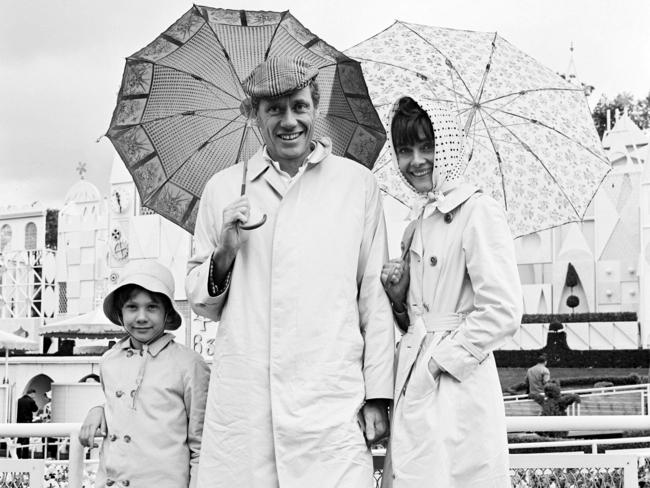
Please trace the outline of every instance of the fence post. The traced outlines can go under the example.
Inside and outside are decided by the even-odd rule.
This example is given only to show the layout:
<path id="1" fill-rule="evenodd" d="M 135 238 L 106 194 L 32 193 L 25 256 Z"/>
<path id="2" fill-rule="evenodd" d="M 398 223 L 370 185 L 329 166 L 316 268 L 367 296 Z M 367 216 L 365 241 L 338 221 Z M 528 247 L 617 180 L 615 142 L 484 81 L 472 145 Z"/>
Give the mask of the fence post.
<path id="1" fill-rule="evenodd" d="M 70 432 L 70 440 L 69 463 L 68 470 L 69 468 L 69 481 L 68 488 L 82 488 L 83 479 L 84 457 L 84 449 L 79 440 L 79 432 L 80 426 L 75 426 Z"/>

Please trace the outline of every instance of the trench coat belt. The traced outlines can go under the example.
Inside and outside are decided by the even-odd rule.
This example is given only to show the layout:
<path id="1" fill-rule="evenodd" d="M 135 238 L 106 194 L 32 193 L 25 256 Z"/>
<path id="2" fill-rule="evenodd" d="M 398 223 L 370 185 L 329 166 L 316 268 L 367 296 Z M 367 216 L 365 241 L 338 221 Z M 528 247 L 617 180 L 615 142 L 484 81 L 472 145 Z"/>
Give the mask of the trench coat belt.
<path id="1" fill-rule="evenodd" d="M 462 313 L 447 313 L 429 312 L 420 307 L 414 307 L 417 317 L 421 317 L 425 328 L 428 333 L 447 331 L 452 331 L 458 328 L 465 318 L 466 314 Z"/>

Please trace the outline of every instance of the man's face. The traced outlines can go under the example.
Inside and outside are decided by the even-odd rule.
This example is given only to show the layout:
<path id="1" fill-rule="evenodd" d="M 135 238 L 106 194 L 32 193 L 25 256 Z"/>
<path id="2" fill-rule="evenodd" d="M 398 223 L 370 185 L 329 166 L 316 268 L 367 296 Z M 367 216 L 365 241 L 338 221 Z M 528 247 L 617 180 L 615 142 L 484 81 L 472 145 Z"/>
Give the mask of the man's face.
<path id="1" fill-rule="evenodd" d="M 316 113 L 309 85 L 287 96 L 271 99 L 261 99 L 257 111 L 257 123 L 271 158 L 281 164 L 286 163 L 296 163 L 301 164 L 310 152 L 310 145 L 312 138 Z"/>

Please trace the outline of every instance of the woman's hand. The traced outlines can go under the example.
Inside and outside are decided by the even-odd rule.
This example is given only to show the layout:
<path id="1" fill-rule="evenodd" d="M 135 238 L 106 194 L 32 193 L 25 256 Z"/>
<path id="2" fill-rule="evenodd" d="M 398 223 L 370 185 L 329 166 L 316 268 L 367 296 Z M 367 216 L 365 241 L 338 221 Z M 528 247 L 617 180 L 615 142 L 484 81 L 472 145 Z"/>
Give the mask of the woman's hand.
<path id="1" fill-rule="evenodd" d="M 97 406 L 90 409 L 79 431 L 79 440 L 82 445 L 88 447 L 94 447 L 94 437 L 106 437 L 106 421 L 103 406 Z"/>
<path id="2" fill-rule="evenodd" d="M 393 259 L 383 265 L 381 276 L 381 281 L 388 296 L 394 306 L 401 307 L 406 301 L 407 293 L 410 281 L 409 270 L 409 265 L 407 261 L 400 259 Z M 405 310 L 394 310 L 397 312 L 402 312 Z"/>

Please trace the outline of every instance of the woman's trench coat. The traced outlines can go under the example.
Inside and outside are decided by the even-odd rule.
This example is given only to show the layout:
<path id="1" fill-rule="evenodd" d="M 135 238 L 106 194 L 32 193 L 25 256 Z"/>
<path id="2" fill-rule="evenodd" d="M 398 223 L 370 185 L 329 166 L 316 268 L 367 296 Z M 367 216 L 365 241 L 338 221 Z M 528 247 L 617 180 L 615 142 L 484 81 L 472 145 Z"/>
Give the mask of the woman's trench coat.
<path id="1" fill-rule="evenodd" d="M 410 282 L 407 300 L 410 326 L 399 345 L 396 373 L 391 440 L 383 482 L 385 488 L 504 488 L 509 486 L 505 416 L 501 389 L 492 350 L 500 346 L 505 338 L 515 332 L 520 322 L 522 298 L 513 242 L 503 210 L 496 201 L 454 175 L 447 157 L 448 174 L 457 179 L 443 197 L 435 203 L 433 212 L 411 223 L 405 232 L 404 245 L 409 248 Z M 429 112 L 438 144 L 444 140 L 439 114 Z M 444 372 L 434 377 L 428 367 L 430 357 L 435 360 Z"/>
<path id="2" fill-rule="evenodd" d="M 379 191 L 371 173 L 357 163 L 329 154 L 329 148 L 318 145 L 303 171 L 287 189 L 261 150 L 249 160 L 247 193 L 253 206 L 269 215 L 266 224 L 248 233 L 234 263 L 229 290 L 216 298 L 207 295 L 208 258 L 217 244 L 223 207 L 239 197 L 241 164 L 220 172 L 205 186 L 195 232 L 196 254 L 192 259 L 186 286 L 194 311 L 219 322 L 208 397 L 199 472 L 199 488 L 369 488 L 373 486 L 372 463 L 357 416 L 366 398 L 392 398 L 395 341 L 392 313 L 379 278 L 387 253 L 385 226 Z"/>

